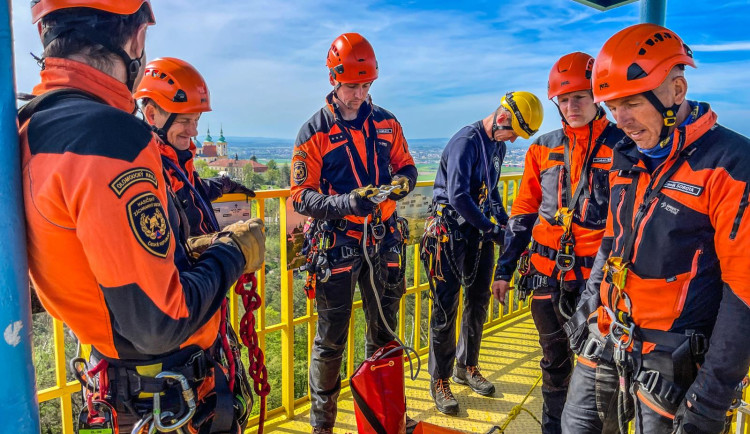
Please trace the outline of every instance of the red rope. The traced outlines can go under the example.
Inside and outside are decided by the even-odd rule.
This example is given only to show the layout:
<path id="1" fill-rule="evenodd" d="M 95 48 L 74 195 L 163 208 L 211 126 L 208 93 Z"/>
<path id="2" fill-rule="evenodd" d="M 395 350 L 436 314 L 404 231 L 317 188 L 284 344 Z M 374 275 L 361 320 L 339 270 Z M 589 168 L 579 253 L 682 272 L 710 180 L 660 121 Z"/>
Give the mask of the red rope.
<path id="1" fill-rule="evenodd" d="M 253 379 L 255 393 L 261 398 L 258 428 L 258 434 L 262 434 L 263 430 L 266 410 L 266 398 L 270 391 L 267 371 L 264 361 L 264 355 L 259 345 L 258 338 L 255 328 L 256 322 L 254 311 L 261 307 L 262 301 L 257 291 L 257 280 L 254 273 L 242 274 L 235 286 L 235 292 L 241 296 L 245 312 L 240 321 L 239 334 L 243 344 L 248 348 L 249 363 L 248 368 L 248 376 Z M 226 306 L 222 306 L 222 318 L 226 318 Z M 226 326 L 224 322 L 222 337 L 226 340 Z M 230 364 L 230 369 L 234 372 L 234 363 L 233 360 Z M 232 375 L 230 389 L 233 385 L 234 375 Z M 226 341 L 225 353 L 230 354 L 226 349 L 229 345 Z"/>

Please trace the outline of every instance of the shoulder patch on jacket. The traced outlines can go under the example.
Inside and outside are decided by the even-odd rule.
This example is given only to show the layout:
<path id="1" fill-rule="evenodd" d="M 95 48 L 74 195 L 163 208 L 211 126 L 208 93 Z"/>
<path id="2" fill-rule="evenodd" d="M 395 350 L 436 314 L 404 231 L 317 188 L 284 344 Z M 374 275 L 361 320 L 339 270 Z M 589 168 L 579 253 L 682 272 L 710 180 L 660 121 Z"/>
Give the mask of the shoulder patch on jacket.
<path id="1" fill-rule="evenodd" d="M 144 248 L 148 252 L 158 257 L 163 258 L 167 256 L 171 235 L 165 211 L 159 199 L 152 193 L 148 192 L 139 195 L 130 200 L 126 206 L 130 227 L 136 239 Z"/>
<path id="2" fill-rule="evenodd" d="M 158 182 L 154 172 L 147 168 L 141 167 L 132 169 L 128 170 L 118 175 L 109 185 L 118 198 L 122 197 L 125 191 L 133 185 L 142 182 L 150 182 L 154 187 L 158 187 Z"/>
<path id="3" fill-rule="evenodd" d="M 666 182 L 663 186 L 664 189 L 674 190 L 677 191 L 695 196 L 700 196 L 703 191 L 703 187 L 686 183 L 671 180 Z"/>
<path id="4" fill-rule="evenodd" d="M 305 159 L 307 158 L 307 154 L 305 151 L 299 150 L 295 150 L 293 154 L 293 157 L 299 157 L 303 159 Z"/>
<path id="5" fill-rule="evenodd" d="M 298 185 L 304 183 L 307 178 L 307 168 L 305 162 L 301 161 L 295 161 L 293 168 L 293 176 L 294 182 Z"/>

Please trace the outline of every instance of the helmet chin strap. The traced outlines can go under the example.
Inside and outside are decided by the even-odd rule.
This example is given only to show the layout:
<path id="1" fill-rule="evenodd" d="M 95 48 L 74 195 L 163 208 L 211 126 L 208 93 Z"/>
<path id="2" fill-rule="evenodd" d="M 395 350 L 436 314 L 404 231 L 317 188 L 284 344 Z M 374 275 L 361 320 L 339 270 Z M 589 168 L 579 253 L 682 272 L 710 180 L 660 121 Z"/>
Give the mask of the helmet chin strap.
<path id="1" fill-rule="evenodd" d="M 491 139 L 494 141 L 494 137 L 495 133 L 499 130 L 513 130 L 512 126 L 508 126 L 502 125 L 497 124 L 497 118 L 500 108 L 498 108 L 494 113 L 492 123 L 492 135 Z"/>
<path id="2" fill-rule="evenodd" d="M 142 60 L 145 56 L 145 50 L 142 50 L 140 57 L 134 59 L 121 47 L 113 45 L 110 40 L 101 33 L 95 30 L 92 25 L 84 22 L 78 21 L 74 18 L 70 18 L 69 22 L 63 22 L 56 26 L 45 29 L 43 43 L 45 47 L 55 39 L 64 34 L 70 32 L 76 32 L 82 35 L 92 43 L 101 45 L 111 52 L 117 55 L 123 60 L 126 71 L 127 78 L 125 84 L 132 93 L 135 89 L 135 84 L 142 64 Z"/>
<path id="3" fill-rule="evenodd" d="M 177 116 L 177 113 L 170 113 L 170 114 L 166 121 L 162 127 L 157 127 L 154 125 L 151 126 L 152 129 L 162 141 L 170 146 L 174 147 L 174 145 L 170 143 L 167 137 L 167 132 L 168 132 Z"/>
<path id="4" fill-rule="evenodd" d="M 647 91 L 642 93 L 642 94 L 654 107 L 662 116 L 663 120 L 663 124 L 657 145 L 661 146 L 670 136 L 670 132 L 672 128 L 676 123 L 677 115 L 680 105 L 678 104 L 674 104 L 667 108 L 659 99 L 653 91 Z"/>

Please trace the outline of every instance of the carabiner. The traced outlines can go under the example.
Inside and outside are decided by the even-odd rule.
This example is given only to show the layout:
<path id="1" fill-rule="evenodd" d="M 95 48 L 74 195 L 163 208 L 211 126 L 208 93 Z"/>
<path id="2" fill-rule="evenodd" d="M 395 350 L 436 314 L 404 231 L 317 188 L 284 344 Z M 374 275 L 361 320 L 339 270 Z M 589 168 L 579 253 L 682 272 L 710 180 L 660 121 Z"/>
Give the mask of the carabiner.
<path id="1" fill-rule="evenodd" d="M 183 399 L 188 406 L 188 411 L 183 417 L 172 424 L 166 426 L 162 423 L 161 410 L 161 398 L 159 393 L 153 394 L 153 418 L 154 422 L 153 426 L 159 431 L 166 432 L 176 431 L 189 422 L 195 413 L 196 409 L 195 395 L 184 375 L 170 371 L 164 371 L 157 374 L 155 378 L 167 378 L 175 380 L 179 383 L 182 389 L 182 395 Z"/>

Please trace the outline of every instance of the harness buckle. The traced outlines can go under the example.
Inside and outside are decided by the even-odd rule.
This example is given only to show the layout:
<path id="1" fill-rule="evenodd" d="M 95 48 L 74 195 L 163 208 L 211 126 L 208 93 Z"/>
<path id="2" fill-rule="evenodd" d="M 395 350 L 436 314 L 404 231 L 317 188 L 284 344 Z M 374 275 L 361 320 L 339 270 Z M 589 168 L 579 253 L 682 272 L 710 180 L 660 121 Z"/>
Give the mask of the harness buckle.
<path id="1" fill-rule="evenodd" d="M 600 359 L 603 352 L 606 344 L 593 337 L 586 342 L 581 354 L 582 357 L 592 360 L 595 359 Z"/>
<path id="2" fill-rule="evenodd" d="M 542 287 L 548 286 L 548 280 L 547 276 L 545 276 L 538 274 L 533 274 L 535 275 L 529 276 L 531 279 L 531 288 L 534 290 L 538 289 Z"/>
<path id="3" fill-rule="evenodd" d="M 700 333 L 692 333 L 689 337 L 690 343 L 690 347 L 691 351 L 694 356 L 699 356 L 703 355 L 707 352 L 708 348 L 708 341 L 704 335 Z"/>
<path id="4" fill-rule="evenodd" d="M 160 393 L 154 393 L 153 398 L 153 417 L 154 425 L 158 431 L 168 432 L 177 430 L 189 422 L 192 418 L 196 411 L 196 406 L 195 395 L 184 375 L 170 371 L 163 371 L 156 375 L 156 379 L 167 378 L 177 381 L 182 389 L 181 393 L 184 401 L 189 408 L 183 417 L 170 424 L 166 425 L 162 422 L 161 401 L 161 397 Z M 164 416 L 167 416 L 165 411 Z"/>
<path id="5" fill-rule="evenodd" d="M 660 374 L 658 371 L 652 370 L 647 370 L 642 373 L 639 377 L 639 381 L 640 385 L 645 391 L 652 394 L 658 382 Z"/>

